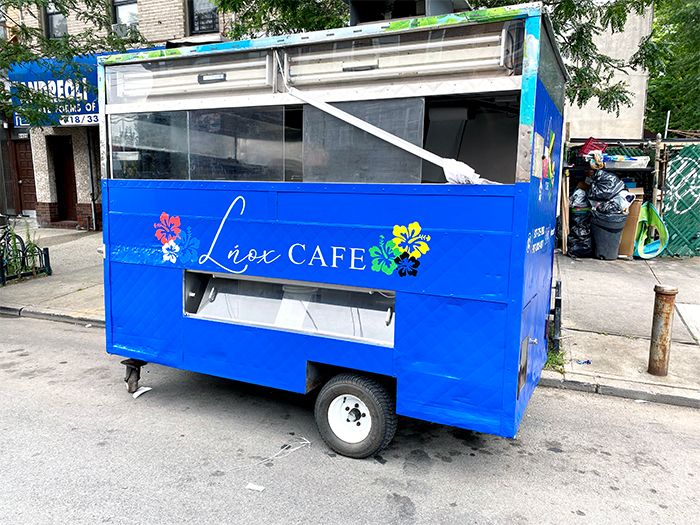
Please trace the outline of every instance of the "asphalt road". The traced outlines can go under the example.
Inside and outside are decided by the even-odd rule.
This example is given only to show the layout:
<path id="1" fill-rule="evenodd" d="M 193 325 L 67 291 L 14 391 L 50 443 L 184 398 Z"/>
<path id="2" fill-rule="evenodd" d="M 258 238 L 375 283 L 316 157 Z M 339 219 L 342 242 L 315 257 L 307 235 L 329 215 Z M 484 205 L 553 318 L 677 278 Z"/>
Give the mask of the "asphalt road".
<path id="1" fill-rule="evenodd" d="M 518 524 L 700 524 L 700 414 L 697 410 L 539 387 L 531 402 L 515 441 L 402 417 L 395 440 L 379 457 L 357 461 L 330 453 L 315 430 L 312 398 L 153 365 L 145 367 L 141 384 L 154 388 L 135 400 L 126 392 L 120 358 L 105 354 L 103 330 L 22 318 L 0 318 L 0 524 L 47 524 L 316 523 Z M 295 448 L 304 437 L 312 443 L 269 461 L 288 444 Z M 262 492 L 247 489 L 249 482 L 264 488 Z"/>

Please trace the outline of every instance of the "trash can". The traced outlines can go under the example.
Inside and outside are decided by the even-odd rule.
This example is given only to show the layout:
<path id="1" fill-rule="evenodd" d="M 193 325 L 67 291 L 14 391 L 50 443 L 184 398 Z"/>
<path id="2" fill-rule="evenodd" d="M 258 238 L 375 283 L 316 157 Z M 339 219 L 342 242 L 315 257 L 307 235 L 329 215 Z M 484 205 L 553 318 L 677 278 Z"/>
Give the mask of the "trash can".
<path id="1" fill-rule="evenodd" d="M 595 248 L 595 256 L 599 259 L 612 260 L 617 259 L 619 246 L 622 232 L 628 217 L 626 214 L 605 214 L 601 213 L 596 210 L 591 210 L 591 226 Z"/>

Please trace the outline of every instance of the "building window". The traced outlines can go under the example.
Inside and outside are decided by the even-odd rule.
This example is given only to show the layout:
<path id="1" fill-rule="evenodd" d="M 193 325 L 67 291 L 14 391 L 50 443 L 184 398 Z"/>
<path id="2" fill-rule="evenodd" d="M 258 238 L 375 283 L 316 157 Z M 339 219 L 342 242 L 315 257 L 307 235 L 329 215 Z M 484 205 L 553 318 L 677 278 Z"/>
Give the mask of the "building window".
<path id="1" fill-rule="evenodd" d="M 114 8 L 114 19 L 116 24 L 138 24 L 138 15 L 137 0 L 114 0 L 113 4 Z"/>
<path id="2" fill-rule="evenodd" d="M 219 29 L 219 20 L 215 2 L 212 0 L 188 0 L 189 8 L 189 15 L 190 35 L 206 33 L 218 33 Z"/>
<path id="3" fill-rule="evenodd" d="M 66 16 L 57 9 L 53 3 L 50 3 L 46 8 L 46 19 L 47 37 L 53 39 L 60 38 L 68 32 Z"/>

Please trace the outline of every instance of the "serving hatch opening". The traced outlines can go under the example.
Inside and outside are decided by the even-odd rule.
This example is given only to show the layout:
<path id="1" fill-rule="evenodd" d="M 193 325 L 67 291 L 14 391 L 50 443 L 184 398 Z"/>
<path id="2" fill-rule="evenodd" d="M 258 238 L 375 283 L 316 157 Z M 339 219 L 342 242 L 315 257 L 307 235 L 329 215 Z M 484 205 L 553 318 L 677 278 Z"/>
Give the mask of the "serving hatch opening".
<path id="1" fill-rule="evenodd" d="M 186 316 L 216 321 L 235 323 L 365 342 L 390 347 L 394 345 L 395 319 L 395 291 L 364 289 L 344 286 L 340 287 L 325 284 L 220 275 L 185 271 L 184 304 Z"/>

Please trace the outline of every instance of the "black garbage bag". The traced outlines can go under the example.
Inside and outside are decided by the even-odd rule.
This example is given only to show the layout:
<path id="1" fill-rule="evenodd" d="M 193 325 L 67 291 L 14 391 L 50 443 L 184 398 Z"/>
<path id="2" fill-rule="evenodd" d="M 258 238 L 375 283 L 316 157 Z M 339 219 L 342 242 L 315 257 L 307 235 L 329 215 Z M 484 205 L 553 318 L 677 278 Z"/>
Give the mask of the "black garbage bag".
<path id="1" fill-rule="evenodd" d="M 605 214 L 620 214 L 624 212 L 620 204 L 617 200 L 609 200 L 604 202 L 603 202 L 596 207 L 595 210 L 600 213 Z"/>
<path id="2" fill-rule="evenodd" d="M 593 242 L 591 230 L 590 215 L 589 211 L 582 213 L 571 213 L 571 225 L 568 240 L 568 245 L 567 254 L 572 257 L 579 258 L 593 257 Z"/>
<path id="3" fill-rule="evenodd" d="M 588 193 L 589 200 L 603 202 L 610 200 L 626 188 L 625 184 L 615 175 L 604 170 L 599 170 L 593 175 Z"/>

